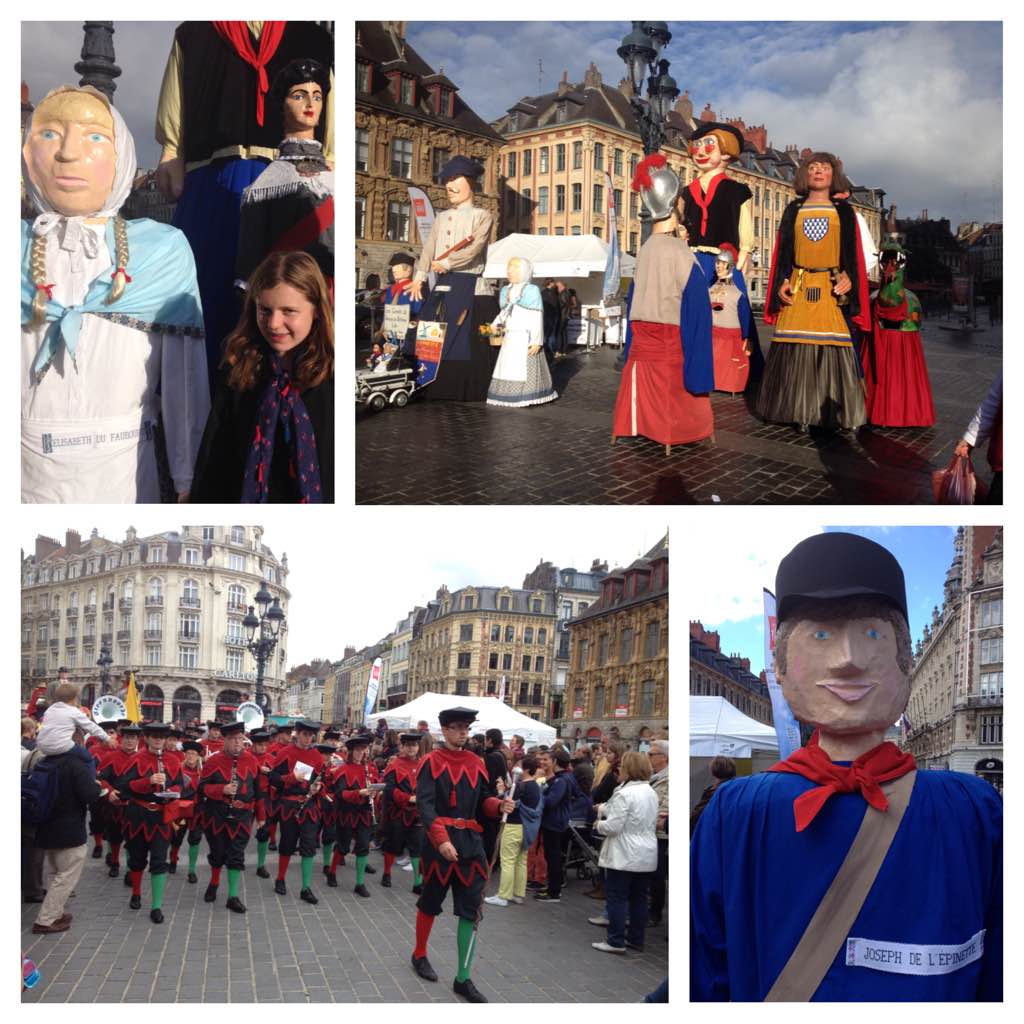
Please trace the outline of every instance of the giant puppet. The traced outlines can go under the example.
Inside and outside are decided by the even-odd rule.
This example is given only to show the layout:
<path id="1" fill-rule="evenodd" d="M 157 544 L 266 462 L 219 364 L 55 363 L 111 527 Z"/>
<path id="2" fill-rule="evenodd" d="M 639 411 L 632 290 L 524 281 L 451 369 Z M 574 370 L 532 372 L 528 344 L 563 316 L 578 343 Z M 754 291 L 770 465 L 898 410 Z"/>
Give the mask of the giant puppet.
<path id="1" fill-rule="evenodd" d="M 776 674 L 795 717 L 815 730 L 807 744 L 766 772 L 719 786 L 700 819 L 691 844 L 691 997 L 698 1001 L 948 1002 L 1002 999 L 1002 844 L 1000 796 L 990 784 L 976 776 L 946 771 L 917 771 L 913 755 L 884 740 L 886 731 L 900 718 L 910 695 L 911 648 L 904 575 L 894 556 L 882 546 L 855 534 L 821 533 L 799 543 L 779 564 L 777 575 Z"/>
<path id="2" fill-rule="evenodd" d="M 758 413 L 765 421 L 794 424 L 804 433 L 811 426 L 854 431 L 866 422 L 865 401 L 858 351 L 859 333 L 871 331 L 870 308 L 864 252 L 855 212 L 841 194 L 851 191 L 840 160 L 831 153 L 815 152 L 802 161 L 793 183 L 797 197 L 787 205 L 780 220 L 769 278 L 764 321 L 775 326 L 758 400 Z"/>
<path id="3" fill-rule="evenodd" d="M 629 322 L 625 346 L 626 359 L 613 416 L 612 443 L 620 436 L 644 436 L 664 445 L 668 455 L 672 446 L 711 438 L 715 425 L 708 393 L 713 389 L 712 321 L 708 282 L 686 240 L 676 236 L 680 225 L 678 202 L 680 180 L 661 154 L 653 154 L 639 164 L 632 183 L 653 220 L 651 234 L 638 253 L 634 280 L 627 297 Z"/>
<path id="4" fill-rule="evenodd" d="M 162 429 L 173 485 L 180 499 L 189 493 L 195 459 L 209 407 L 201 309 L 192 254 L 182 232 L 150 220 L 123 220 L 118 212 L 130 193 L 136 170 L 134 142 L 120 113 L 96 89 L 63 87 L 51 91 L 33 112 L 26 127 L 22 169 L 25 186 L 37 217 L 21 223 L 21 405 L 22 497 L 23 502 L 158 502 L 161 494 L 156 447 Z"/>
<path id="5" fill-rule="evenodd" d="M 333 67 L 333 37 L 316 22 L 286 21 L 184 22 L 177 27 L 163 77 L 156 120 L 156 139 L 162 148 L 157 178 L 165 197 L 177 203 L 173 223 L 184 232 L 194 252 L 205 322 L 211 392 L 220 358 L 221 344 L 238 317 L 238 307 L 233 288 L 242 191 L 259 177 L 276 155 L 282 132 L 281 116 L 268 94 L 276 75 L 293 60 L 306 57 L 329 69 Z M 326 161 L 333 161 L 332 111 L 329 99 L 316 136 L 323 141 Z"/>

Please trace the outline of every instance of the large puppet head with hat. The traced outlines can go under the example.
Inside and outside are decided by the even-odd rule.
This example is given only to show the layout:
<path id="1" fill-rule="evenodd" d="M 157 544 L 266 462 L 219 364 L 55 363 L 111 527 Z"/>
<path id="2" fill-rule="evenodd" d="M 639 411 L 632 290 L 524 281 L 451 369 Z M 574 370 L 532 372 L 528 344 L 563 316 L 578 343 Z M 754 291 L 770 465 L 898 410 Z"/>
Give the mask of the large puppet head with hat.
<path id="1" fill-rule="evenodd" d="M 457 206 L 471 199 L 473 192 L 473 183 L 484 174 L 484 167 L 476 161 L 464 155 L 456 155 L 441 169 L 439 177 L 446 190 L 451 206 Z"/>
<path id="2" fill-rule="evenodd" d="M 911 649 L 903 571 L 889 550 L 861 536 L 843 533 L 821 533 L 799 543 L 779 564 L 776 580 L 777 619 L 775 672 L 796 718 L 819 729 L 822 735 L 851 736 L 867 733 L 882 733 L 895 723 L 906 706 L 910 690 Z"/>
<path id="3" fill-rule="evenodd" d="M 744 140 L 741 132 L 736 126 L 711 121 L 700 124 L 689 140 L 689 152 L 699 175 L 711 172 L 724 171 L 727 164 L 733 160 L 737 159 L 742 151 Z"/>

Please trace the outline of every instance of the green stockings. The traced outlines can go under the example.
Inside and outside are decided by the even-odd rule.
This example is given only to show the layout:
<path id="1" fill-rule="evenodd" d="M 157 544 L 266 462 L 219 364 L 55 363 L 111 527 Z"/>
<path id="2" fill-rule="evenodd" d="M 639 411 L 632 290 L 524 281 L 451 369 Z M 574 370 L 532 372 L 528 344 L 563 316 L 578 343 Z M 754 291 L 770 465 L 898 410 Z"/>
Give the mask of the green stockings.
<path id="1" fill-rule="evenodd" d="M 200 851 L 200 844 L 191 845 L 191 843 L 188 848 L 188 853 L 189 873 L 195 873 Z"/>
<path id="2" fill-rule="evenodd" d="M 333 841 L 325 841 L 323 844 L 323 867 L 330 867 L 331 859 L 335 845 Z"/>
<path id="3" fill-rule="evenodd" d="M 241 873 L 240 869 L 232 869 L 228 868 L 228 898 L 238 897 L 238 890 Z"/>
<path id="4" fill-rule="evenodd" d="M 420 857 L 411 857 L 410 859 L 413 869 L 413 882 L 414 886 L 418 886 L 422 884 L 422 878 L 420 874 Z"/>
<path id="5" fill-rule="evenodd" d="M 465 981 L 469 979 L 472 962 L 475 951 L 475 922 L 460 918 L 458 922 L 457 932 L 458 970 L 455 981 Z"/>
<path id="6" fill-rule="evenodd" d="M 257 841 L 257 867 L 264 867 L 269 846 L 269 840 Z"/>
<path id="7" fill-rule="evenodd" d="M 161 873 L 156 875 L 151 875 L 152 899 L 152 908 L 157 909 L 161 908 L 167 878 L 166 874 Z"/>
<path id="8" fill-rule="evenodd" d="M 356 884 L 360 885 L 364 884 L 366 864 L 368 860 L 368 856 L 356 856 Z"/>
<path id="9" fill-rule="evenodd" d="M 302 888 L 305 889 L 311 888 L 314 861 L 314 857 L 301 857 Z"/>

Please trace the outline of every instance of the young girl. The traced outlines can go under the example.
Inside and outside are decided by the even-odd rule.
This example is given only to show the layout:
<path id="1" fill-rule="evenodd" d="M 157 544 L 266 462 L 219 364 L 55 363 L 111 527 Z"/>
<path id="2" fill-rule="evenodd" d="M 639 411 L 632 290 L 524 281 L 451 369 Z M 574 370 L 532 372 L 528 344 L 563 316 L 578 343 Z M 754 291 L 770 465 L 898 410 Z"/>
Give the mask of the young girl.
<path id="1" fill-rule="evenodd" d="M 314 258 L 303 252 L 274 252 L 263 261 L 249 280 L 241 320 L 226 342 L 217 390 L 197 462 L 192 493 L 192 501 L 333 503 L 334 359 L 333 315 L 327 286 Z"/>

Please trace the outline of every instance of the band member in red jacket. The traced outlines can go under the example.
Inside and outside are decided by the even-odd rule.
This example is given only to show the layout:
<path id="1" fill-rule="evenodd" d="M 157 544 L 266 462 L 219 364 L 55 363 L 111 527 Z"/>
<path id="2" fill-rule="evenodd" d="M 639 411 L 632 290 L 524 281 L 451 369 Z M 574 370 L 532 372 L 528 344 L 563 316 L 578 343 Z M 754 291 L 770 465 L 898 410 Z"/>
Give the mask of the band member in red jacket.
<path id="1" fill-rule="evenodd" d="M 221 750 L 223 746 L 223 740 L 221 730 L 221 723 L 217 721 L 207 721 L 207 736 L 200 741 L 204 749 L 204 756 L 208 756 Z"/>
<path id="2" fill-rule="evenodd" d="M 107 861 L 109 877 L 117 877 L 119 873 L 121 848 L 124 841 L 124 802 L 119 793 L 121 777 L 138 751 L 142 729 L 130 721 L 118 722 L 119 747 L 111 751 L 97 771 L 97 782 L 109 793 L 107 829 L 105 836 L 109 849 Z M 130 885 L 130 873 L 125 873 L 125 884 Z"/>
<path id="3" fill-rule="evenodd" d="M 384 774 L 383 816 L 384 828 L 384 871 L 380 884 L 385 887 L 391 887 L 391 871 L 395 858 L 407 849 L 413 868 L 413 894 L 422 893 L 422 879 L 420 873 L 420 855 L 423 831 L 416 805 L 416 777 L 418 771 L 421 733 L 413 732 L 400 735 L 400 754 L 390 760 Z"/>
<path id="4" fill-rule="evenodd" d="M 337 818 L 337 802 L 334 796 L 334 790 L 342 765 L 341 760 L 337 754 L 335 745 L 331 742 L 315 744 L 324 759 L 325 767 L 323 778 L 323 788 L 319 796 L 321 812 L 321 827 L 320 840 L 322 847 L 322 866 L 329 887 L 337 887 L 336 876 L 331 873 L 331 862 L 336 840 Z"/>
<path id="5" fill-rule="evenodd" d="M 110 805 L 106 795 L 90 806 L 90 830 L 94 843 L 92 858 L 97 859 L 103 855 L 104 834 L 108 831 L 108 820 L 110 816 Z M 97 780 L 103 767 L 117 751 L 117 747 L 111 748 L 97 737 L 90 737 L 86 742 L 86 749 L 92 756 L 96 765 Z M 97 723 L 110 735 L 116 733 L 117 725 L 116 720 L 108 720 Z"/>
<path id="6" fill-rule="evenodd" d="M 335 787 L 335 797 L 337 808 L 337 842 L 334 857 L 343 857 L 349 852 L 354 840 L 356 860 L 356 884 L 353 891 L 361 897 L 370 897 L 364 883 L 366 871 L 373 814 L 371 806 L 371 791 L 368 787 L 371 781 L 367 772 L 366 757 L 373 738 L 367 734 L 360 734 L 346 739 L 347 758 L 339 771 Z"/>
<path id="7" fill-rule="evenodd" d="M 210 757 L 204 765 L 199 788 L 203 799 L 200 822 L 209 846 L 208 860 L 211 867 L 211 880 L 203 897 L 206 902 L 215 902 L 222 866 L 228 867 L 228 890 L 227 909 L 237 913 L 246 913 L 246 908 L 237 895 L 241 873 L 244 869 L 245 849 L 252 831 L 261 766 L 254 756 L 245 750 L 245 722 L 238 721 L 223 725 L 224 749 Z"/>
<path id="8" fill-rule="evenodd" d="M 438 716 L 445 742 L 424 758 L 417 773 L 416 802 L 428 843 L 422 844 L 423 890 L 417 902 L 416 943 L 411 962 L 418 976 L 432 982 L 438 979 L 427 958 L 427 946 L 434 919 L 441 912 L 445 896 L 451 888 L 454 913 L 458 916 L 457 943 L 459 964 L 452 990 L 472 1003 L 489 1001 L 477 990 L 470 977 L 480 906 L 488 872 L 482 838 L 482 818 L 495 818 L 516 808 L 513 801 L 486 796 L 488 777 L 483 759 L 465 748 L 476 711 L 457 707 L 441 711 Z"/>
<path id="9" fill-rule="evenodd" d="M 188 843 L 188 881 L 193 884 L 197 882 L 196 868 L 202 836 L 202 830 L 198 824 L 198 786 L 202 769 L 202 747 L 198 741 L 186 740 L 183 744 L 182 774 L 184 782 L 183 799 L 193 801 L 191 809 L 175 825 L 175 831 L 172 837 L 168 873 L 176 873 L 180 848 L 187 835 Z"/>
<path id="10" fill-rule="evenodd" d="M 279 820 L 276 791 L 270 785 L 270 796 L 266 802 L 267 810 L 267 833 L 269 842 L 268 849 L 273 852 L 278 851 L 277 838 L 277 832 Z M 271 739 L 268 751 L 276 759 L 277 754 L 291 744 L 293 736 L 293 725 L 285 724 L 276 728 L 271 734 Z"/>
<path id="11" fill-rule="evenodd" d="M 164 921 L 161 906 L 166 883 L 167 857 L 175 814 L 174 802 L 180 798 L 184 786 L 179 763 L 175 760 L 164 761 L 163 750 L 168 728 L 162 723 L 146 723 L 143 728 L 147 749 L 139 752 L 131 760 L 120 779 L 121 796 L 128 800 L 125 810 L 125 832 L 132 891 L 130 907 L 138 910 L 141 905 L 141 879 L 148 860 L 152 887 L 151 922 L 158 924 Z"/>
<path id="12" fill-rule="evenodd" d="M 255 812 L 257 848 L 257 877 L 270 878 L 269 872 L 265 866 L 266 856 L 269 846 L 270 832 L 268 823 L 272 813 L 272 795 L 269 782 L 272 761 L 276 753 L 271 744 L 272 736 L 268 731 L 258 729 L 249 734 L 252 745 L 250 753 L 255 757 L 259 765 L 259 772 L 257 782 L 257 796 Z"/>
<path id="13" fill-rule="evenodd" d="M 295 724 L 295 740 L 280 750 L 274 760 L 270 776 L 271 787 L 276 790 L 281 839 L 275 892 L 283 896 L 287 893 L 285 878 L 290 858 L 298 848 L 301 857 L 302 877 L 301 899 L 312 904 L 319 902 L 311 888 L 313 865 L 320 822 L 320 805 L 316 798 L 322 788 L 323 757 L 312 745 L 320 727 L 317 722 L 301 721 Z"/>

